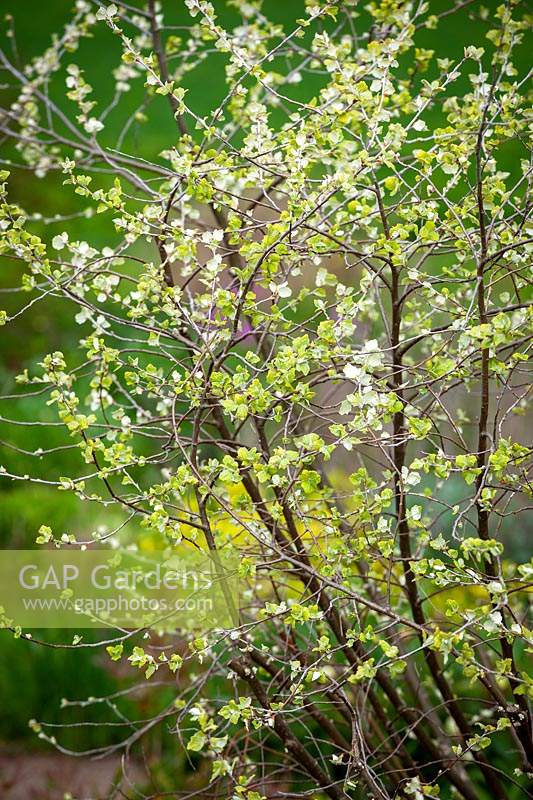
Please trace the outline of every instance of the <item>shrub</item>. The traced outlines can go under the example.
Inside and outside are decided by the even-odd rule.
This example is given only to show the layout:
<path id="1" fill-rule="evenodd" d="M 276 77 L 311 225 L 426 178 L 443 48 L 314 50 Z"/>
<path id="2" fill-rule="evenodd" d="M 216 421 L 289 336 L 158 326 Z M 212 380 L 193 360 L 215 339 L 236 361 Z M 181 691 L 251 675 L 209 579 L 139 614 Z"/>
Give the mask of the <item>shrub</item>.
<path id="1" fill-rule="evenodd" d="M 427 2 L 308 2 L 292 25 L 283 27 L 255 0 L 220 3 L 186 0 L 189 22 L 183 27 L 171 3 L 93 5 L 81 0 L 70 23 L 25 70 L 2 54 L 3 73 L 19 90 L 3 113 L 2 128 L 11 145 L 12 176 L 62 181 L 71 216 L 57 222 L 47 207 L 47 225 L 8 196 L 7 171 L 3 173 L 2 253 L 19 264 L 27 300 L 1 317 L 14 324 L 50 298 L 68 301 L 82 330 L 79 345 L 65 353 L 54 350 L 24 371 L 4 402 L 14 416 L 27 395 L 40 397 L 40 425 L 61 425 L 72 456 L 67 477 L 54 471 L 54 450 L 21 475 L 5 460 L 5 477 L 46 481 L 91 507 L 112 505 L 132 535 L 134 522 L 174 553 L 191 547 L 238 555 L 243 588 L 239 620 L 231 631 L 194 631 L 177 655 L 173 638 L 141 640 L 120 632 L 109 654 L 161 675 L 187 670 L 174 703 L 147 726 L 171 722 L 178 746 L 213 766 L 204 791 L 253 800 L 263 795 L 350 797 L 518 797 L 533 763 L 525 608 L 532 568 L 518 559 L 527 546 L 508 543 L 529 509 L 531 448 L 518 440 L 529 388 L 526 369 L 531 337 L 525 78 L 514 64 L 528 23 L 520 3 L 508 2 L 492 12 L 466 2 L 432 15 Z M 117 64 L 106 84 L 93 91 L 90 74 L 98 54 L 92 35 Z M 457 14 L 462 51 L 452 55 L 445 32 L 451 10 Z M 201 113 L 203 61 L 218 97 Z M 89 547 L 119 536 L 110 529 L 89 539 Z M 45 538 L 61 545 L 61 534 L 53 529 Z M 125 731 L 125 749 L 140 737 Z M 8 431 L 16 449 L 18 427 Z"/>

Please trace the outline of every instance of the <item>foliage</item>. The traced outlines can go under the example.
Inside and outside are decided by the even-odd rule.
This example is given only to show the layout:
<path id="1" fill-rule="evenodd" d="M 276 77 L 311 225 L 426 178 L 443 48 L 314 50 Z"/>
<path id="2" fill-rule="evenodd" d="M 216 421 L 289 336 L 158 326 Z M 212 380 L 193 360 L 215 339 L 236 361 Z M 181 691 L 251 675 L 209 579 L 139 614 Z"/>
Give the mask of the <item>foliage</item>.
<path id="1" fill-rule="evenodd" d="M 262 12 L 260 0 L 229 0 L 238 21 L 222 25 L 210 1 L 186 0 L 190 24 L 174 26 L 152 0 L 142 7 L 77 1 L 72 21 L 24 71 L 2 52 L 2 67 L 19 94 L 3 111 L 2 128 L 10 143 L 13 179 L 24 168 L 32 182 L 57 175 L 76 211 L 42 226 L 42 217 L 10 199 L 8 170 L 2 171 L 1 253 L 20 268 L 20 281 L 0 318 L 7 325 L 49 303 L 53 309 L 69 304 L 82 333 L 76 354 L 50 348 L 2 397 L 3 436 L 10 436 L 2 468 L 4 478 L 55 487 L 92 516 L 112 513 L 112 523 L 85 536 L 54 530 L 45 515 L 38 542 L 83 547 L 148 536 L 171 552 L 192 548 L 238 553 L 244 593 L 236 628 L 168 637 L 120 632 L 107 647 L 107 659 L 142 669 L 147 680 L 172 679 L 177 695 L 143 727 L 124 731 L 125 752 L 155 725 L 168 726 L 182 750 L 199 761 L 206 792 L 256 800 L 288 780 L 286 791 L 338 798 L 520 797 L 533 764 L 527 594 L 532 568 L 501 532 L 526 517 L 530 494 L 531 447 L 520 440 L 516 418 L 526 413 L 531 323 L 528 214 L 530 171 L 526 141 L 526 80 L 514 64 L 529 21 L 520 3 L 506 2 L 493 15 L 475 2 L 473 17 L 486 34 L 483 48 L 465 40 L 463 54 L 451 59 L 439 35 L 430 51 L 419 40 L 468 3 L 433 14 L 427 2 L 309 2 L 289 31 Z M 112 97 L 106 101 L 91 86 L 91 66 L 80 54 L 98 30 L 116 55 Z M 207 113 L 199 113 L 191 74 L 204 61 L 223 73 L 226 91 Z M 161 151 L 156 113 L 162 104 L 175 129 Z M 55 438 L 48 449 L 35 445 L 34 431 L 51 427 Z M 106 236 L 79 235 L 80 224 L 95 217 Z M 507 170 L 508 146 L 519 155 Z"/>

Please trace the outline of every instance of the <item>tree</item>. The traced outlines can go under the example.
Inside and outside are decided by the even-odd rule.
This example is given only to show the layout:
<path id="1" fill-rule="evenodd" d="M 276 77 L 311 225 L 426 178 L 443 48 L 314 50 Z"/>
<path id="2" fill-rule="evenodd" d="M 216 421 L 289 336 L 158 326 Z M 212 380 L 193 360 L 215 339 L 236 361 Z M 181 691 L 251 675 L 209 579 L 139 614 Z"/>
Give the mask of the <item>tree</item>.
<path id="1" fill-rule="evenodd" d="M 239 619 L 232 630 L 195 631 L 179 655 L 173 636 L 132 647 L 132 634 L 119 632 L 108 653 L 158 675 L 193 669 L 177 685 L 179 699 L 145 727 L 171 722 L 179 744 L 213 763 L 204 795 L 256 799 L 261 796 L 388 797 L 524 797 L 533 762 L 526 614 L 531 568 L 513 534 L 527 523 L 532 447 L 519 440 L 529 391 L 527 365 L 531 342 L 529 197 L 526 79 L 514 65 L 528 22 L 521 3 L 506 2 L 493 13 L 466 1 L 432 15 L 427 2 L 309 2 L 288 30 L 270 19 L 258 0 L 232 0 L 225 4 L 186 0 L 190 22 L 177 27 L 171 3 L 94 5 L 78 0 L 72 21 L 26 69 L 2 52 L 2 66 L 18 96 L 1 113 L 13 176 L 60 175 L 73 217 L 36 231 L 36 217 L 8 198 L 8 172 L 3 172 L 2 254 L 19 265 L 28 301 L 1 317 L 7 323 L 58 297 L 69 302 L 83 333 L 76 352 L 49 352 L 2 400 L 14 413 L 25 396 L 39 397 L 44 420 L 64 425 L 65 439 L 25 475 L 14 472 L 6 452 L 5 478 L 45 481 L 88 505 L 120 511 L 120 529 L 149 532 L 173 552 L 189 548 L 238 556 L 243 587 Z M 91 86 L 91 60 L 83 59 L 94 32 L 117 54 L 113 96 L 106 106 Z M 193 77 L 204 61 L 226 86 L 208 113 L 198 113 L 198 97 L 206 88 Z M 440 31 L 451 13 L 460 15 L 464 52 L 451 58 Z M 62 537 L 44 519 L 39 541 L 78 548 L 84 537 Z M 54 473 L 54 453 L 66 443 L 73 452 L 68 476 Z M 466 6 L 472 9 L 485 46 L 472 45 Z M 26 459 L 15 424 L 9 434 L 17 457 Z M 120 534 L 110 530 L 84 543 L 96 547 Z M 88 217 L 96 227 L 81 239 L 78 230 Z M 141 737 L 138 729 L 124 736 L 126 750 Z"/>

